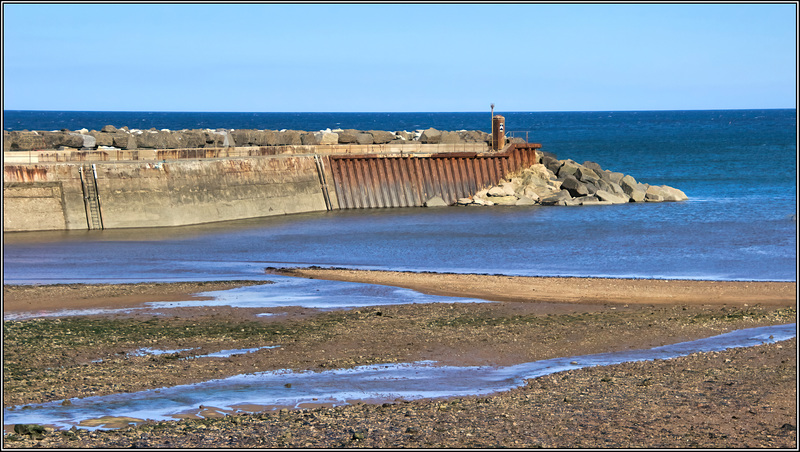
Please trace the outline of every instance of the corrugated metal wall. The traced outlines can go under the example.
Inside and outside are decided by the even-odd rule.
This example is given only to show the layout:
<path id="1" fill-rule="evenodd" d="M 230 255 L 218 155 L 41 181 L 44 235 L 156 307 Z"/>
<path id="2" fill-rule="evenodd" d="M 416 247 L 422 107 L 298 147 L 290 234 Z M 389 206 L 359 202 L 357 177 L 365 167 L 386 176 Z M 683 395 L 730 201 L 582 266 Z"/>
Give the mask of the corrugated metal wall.
<path id="1" fill-rule="evenodd" d="M 438 195 L 449 204 L 454 204 L 459 198 L 468 197 L 482 189 L 496 184 L 507 174 L 536 163 L 535 151 L 542 146 L 537 143 L 511 144 L 503 153 L 444 153 L 427 156 L 389 156 L 381 155 L 329 156 L 328 158 L 340 209 L 400 207 L 423 206 L 428 199 Z"/>

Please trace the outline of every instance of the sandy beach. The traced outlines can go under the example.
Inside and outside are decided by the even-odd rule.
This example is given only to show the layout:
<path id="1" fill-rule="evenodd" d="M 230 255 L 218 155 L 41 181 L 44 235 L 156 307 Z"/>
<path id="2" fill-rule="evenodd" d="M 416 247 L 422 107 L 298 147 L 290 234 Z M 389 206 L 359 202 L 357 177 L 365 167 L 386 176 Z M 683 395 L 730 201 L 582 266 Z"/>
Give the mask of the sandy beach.
<path id="1" fill-rule="evenodd" d="M 796 322 L 796 284 L 788 282 L 739 282 L 525 277 L 364 271 L 311 268 L 271 270 L 285 275 L 405 287 L 431 294 L 488 299 L 495 303 L 445 303 L 386 306 L 323 312 L 310 309 L 290 309 L 283 315 L 256 318 L 252 310 L 215 307 L 108 315 L 4 322 L 4 406 L 140 390 L 202 381 L 248 372 L 283 369 L 315 370 L 428 360 L 451 365 L 508 365 L 552 358 L 650 347 L 705 337 L 743 328 Z M 469 447 L 796 447 L 796 340 L 781 343 L 656 361 L 566 371 L 529 381 L 525 387 L 489 396 L 311 408 L 152 423 L 106 431 L 49 432 L 5 435 L 4 447 Z M 229 281 L 221 283 L 22 286 L 4 286 L 4 312 L 75 307 L 131 306 L 167 296 L 177 300 L 199 292 L 258 283 Z M 217 360 L 203 359 L 176 361 L 174 356 L 137 357 L 124 354 L 145 344 L 155 348 L 199 347 L 200 352 L 278 344 L 282 348 Z"/>

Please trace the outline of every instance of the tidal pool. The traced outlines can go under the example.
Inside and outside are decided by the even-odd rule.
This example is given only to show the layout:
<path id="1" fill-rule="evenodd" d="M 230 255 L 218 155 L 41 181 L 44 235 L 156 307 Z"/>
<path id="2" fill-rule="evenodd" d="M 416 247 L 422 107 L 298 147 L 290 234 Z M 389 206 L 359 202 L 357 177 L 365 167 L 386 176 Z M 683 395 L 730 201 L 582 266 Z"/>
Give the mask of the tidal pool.
<path id="1" fill-rule="evenodd" d="M 89 429 L 117 427 L 146 420 L 168 420 L 184 417 L 201 417 L 284 408 L 300 408 L 321 405 L 335 406 L 361 401 L 378 403 L 429 398 L 441 398 L 488 394 L 509 390 L 523 385 L 525 380 L 566 370 L 639 361 L 673 358 L 699 352 L 721 351 L 729 348 L 744 347 L 787 340 L 796 336 L 796 323 L 738 330 L 707 338 L 647 349 L 558 358 L 504 367 L 474 366 L 468 367 L 440 366 L 431 361 L 399 364 L 373 365 L 319 372 L 297 372 L 286 370 L 246 374 L 194 384 L 142 391 L 135 393 L 91 397 L 71 400 L 71 405 L 64 406 L 61 401 L 4 409 L 4 423 L 7 428 L 15 424 L 40 424 L 65 429 L 75 426 Z"/>
<path id="2" fill-rule="evenodd" d="M 362 307 L 422 303 L 489 303 L 482 299 L 429 295 L 409 289 L 370 284 L 310 279 L 277 275 L 269 275 L 270 284 L 256 285 L 224 290 L 197 293 L 197 296 L 210 299 L 146 303 L 146 308 L 66 310 L 26 312 L 4 314 L 4 320 L 23 320 L 41 317 L 62 317 L 67 316 L 109 314 L 140 311 L 144 309 L 221 306 L 227 306 L 237 308 L 276 308 L 299 307 L 318 309 L 348 309 Z"/>

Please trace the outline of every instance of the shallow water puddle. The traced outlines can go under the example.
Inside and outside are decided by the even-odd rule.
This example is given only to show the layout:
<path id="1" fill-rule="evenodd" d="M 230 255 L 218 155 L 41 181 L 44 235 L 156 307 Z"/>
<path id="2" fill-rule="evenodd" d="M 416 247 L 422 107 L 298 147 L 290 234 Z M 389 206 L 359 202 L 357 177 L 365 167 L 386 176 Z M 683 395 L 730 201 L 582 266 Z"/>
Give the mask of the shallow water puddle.
<path id="1" fill-rule="evenodd" d="M 158 302 L 146 303 L 147 308 L 132 308 L 116 309 L 98 308 L 78 310 L 66 310 L 8 313 L 3 316 L 4 321 L 19 321 L 33 318 L 126 313 L 150 309 L 226 306 L 236 308 L 278 308 L 299 307 L 315 309 L 346 309 L 375 306 L 423 303 L 486 303 L 490 301 L 473 298 L 450 297 L 425 294 L 409 289 L 360 283 L 318 280 L 277 275 L 270 275 L 269 279 L 273 284 L 249 286 L 226 290 L 203 292 L 196 294 L 202 298 L 210 298 L 182 301 Z M 262 313 L 257 316 L 267 316 L 279 315 L 283 313 Z"/>
<path id="2" fill-rule="evenodd" d="M 505 367 L 474 366 L 470 367 L 439 366 L 434 362 L 373 365 L 319 372 L 296 372 L 285 370 L 239 375 L 223 379 L 127 394 L 117 394 L 71 400 L 71 405 L 63 406 L 61 401 L 4 409 L 4 423 L 7 427 L 16 423 L 50 425 L 64 429 L 76 426 L 87 428 L 115 428 L 144 420 L 167 420 L 184 417 L 214 417 L 237 412 L 276 409 L 342 405 L 358 401 L 377 403 L 428 398 L 439 398 L 489 394 L 522 386 L 525 380 L 566 370 L 639 361 L 673 358 L 699 352 L 719 351 L 729 348 L 750 346 L 786 340 L 796 336 L 796 323 L 739 330 L 708 338 L 647 349 L 551 359 Z"/>

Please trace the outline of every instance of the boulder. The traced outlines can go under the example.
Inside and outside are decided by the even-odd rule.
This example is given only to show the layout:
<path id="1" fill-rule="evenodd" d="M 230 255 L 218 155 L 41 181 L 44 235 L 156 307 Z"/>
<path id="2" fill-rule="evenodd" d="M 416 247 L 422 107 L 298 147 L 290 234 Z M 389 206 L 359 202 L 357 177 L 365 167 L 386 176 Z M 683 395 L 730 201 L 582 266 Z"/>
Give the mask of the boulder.
<path id="1" fill-rule="evenodd" d="M 518 201 L 517 197 L 512 195 L 513 196 L 507 196 L 493 197 L 491 198 L 492 202 L 496 205 L 516 205 L 517 200 Z"/>
<path id="2" fill-rule="evenodd" d="M 113 141 L 114 141 L 114 137 L 112 133 L 98 132 L 94 131 L 89 133 L 95 138 L 97 146 L 107 146 L 109 147 L 114 146 Z"/>
<path id="3" fill-rule="evenodd" d="M 550 156 L 546 154 L 543 154 L 541 163 L 551 172 L 556 175 L 562 163 L 554 157 Z"/>
<path id="4" fill-rule="evenodd" d="M 115 133 L 119 130 L 117 128 L 112 125 L 105 125 L 101 130 L 100 132 L 105 133 Z"/>
<path id="5" fill-rule="evenodd" d="M 599 175 L 593 170 L 583 166 L 578 167 L 574 174 L 577 179 L 584 182 L 590 182 L 595 183 L 601 179 Z"/>
<path id="6" fill-rule="evenodd" d="M 598 198 L 592 195 L 588 195 L 590 196 L 585 196 L 577 198 L 575 198 L 571 201 L 576 202 L 576 201 L 581 205 L 596 205 L 604 203 Z M 606 203 L 609 204 L 611 203 Z"/>
<path id="7" fill-rule="evenodd" d="M 579 167 L 577 163 L 570 159 L 562 161 L 562 165 L 558 169 L 557 175 L 561 180 L 567 176 L 575 174 Z"/>
<path id="8" fill-rule="evenodd" d="M 628 203 L 631 199 L 625 195 L 621 195 L 613 193 L 603 190 L 599 190 L 593 195 L 598 199 L 603 201 L 607 201 L 613 204 L 619 204 Z"/>
<path id="9" fill-rule="evenodd" d="M 530 199 L 534 201 L 538 201 L 542 198 L 537 191 L 532 187 L 525 187 L 521 192 L 517 193 L 517 197 L 520 198 L 525 197 Z M 552 192 L 547 192 L 548 195 L 552 194 Z"/>
<path id="10" fill-rule="evenodd" d="M 646 188 L 643 184 L 639 184 L 632 176 L 626 174 L 621 180 L 620 186 L 627 195 L 635 202 L 640 202 L 644 201 L 646 194 Z"/>
<path id="11" fill-rule="evenodd" d="M 414 140 L 414 134 L 410 132 L 406 131 L 398 131 L 394 133 L 395 137 L 406 141 L 410 141 Z"/>
<path id="12" fill-rule="evenodd" d="M 473 204 L 473 199 L 469 198 L 459 198 L 456 204 L 459 205 L 466 205 Z"/>
<path id="13" fill-rule="evenodd" d="M 541 199 L 541 205 L 565 205 L 565 202 L 573 198 L 572 197 L 567 190 L 560 190 L 560 191 L 550 196 Z"/>
<path id="14" fill-rule="evenodd" d="M 664 193 L 664 201 L 680 201 L 687 200 L 688 196 L 684 192 L 680 190 L 666 185 L 662 185 L 661 187 Z"/>
<path id="15" fill-rule="evenodd" d="M 301 145 L 302 143 L 301 132 L 296 130 L 281 130 L 277 135 L 276 145 Z"/>
<path id="16" fill-rule="evenodd" d="M 321 145 L 335 145 L 339 142 L 337 133 L 324 131 L 314 133 L 316 141 Z"/>
<path id="17" fill-rule="evenodd" d="M 200 148 L 206 146 L 206 132 L 198 130 L 192 130 L 188 131 L 185 131 L 181 133 L 182 140 L 183 144 L 186 148 Z M 117 137 L 121 134 L 115 134 L 115 146 L 117 141 Z"/>
<path id="18" fill-rule="evenodd" d="M 457 132 L 459 136 L 461 142 L 475 143 L 484 142 L 491 142 L 491 135 L 485 132 L 479 131 L 467 131 L 463 130 Z"/>
<path id="19" fill-rule="evenodd" d="M 500 183 L 500 187 L 503 191 L 504 192 L 504 196 L 515 196 L 516 194 L 517 189 L 518 185 L 511 182 L 506 181 Z"/>
<path id="20" fill-rule="evenodd" d="M 97 145 L 97 143 L 95 137 L 89 134 L 82 134 L 83 141 L 83 145 L 82 149 L 95 149 Z"/>
<path id="21" fill-rule="evenodd" d="M 594 162 L 590 161 L 586 161 L 584 162 L 583 162 L 582 166 L 593 171 L 599 175 L 599 173 L 603 171 L 602 167 L 598 164 Z"/>
<path id="22" fill-rule="evenodd" d="M 373 136 L 371 133 L 365 132 L 361 132 L 357 134 L 356 139 L 357 144 L 362 145 L 369 145 L 374 144 Z"/>
<path id="23" fill-rule="evenodd" d="M 35 146 L 39 144 L 34 138 L 40 134 L 33 132 L 23 133 L 19 138 L 23 138 L 20 145 L 20 149 L 29 149 L 40 148 L 55 149 L 61 146 L 64 146 L 72 148 L 78 148 L 83 147 L 83 138 L 80 134 L 68 132 L 41 132 L 45 146 Z M 34 145 L 31 147 L 27 146 Z"/>
<path id="24" fill-rule="evenodd" d="M 125 132 L 116 132 L 113 137 L 113 146 L 121 149 L 132 150 L 138 149 L 138 145 L 135 136 L 129 133 Z"/>
<path id="25" fill-rule="evenodd" d="M 665 200 L 666 194 L 661 187 L 657 186 L 648 186 L 646 190 L 645 199 L 646 202 L 661 202 Z"/>
<path id="26" fill-rule="evenodd" d="M 523 170 L 521 174 L 521 184 L 524 186 L 547 186 L 550 179 L 553 175 L 543 164 L 536 164 Z"/>
<path id="27" fill-rule="evenodd" d="M 441 131 L 441 137 L 439 143 L 442 144 L 457 144 L 462 142 L 461 138 L 457 132 L 445 131 Z"/>
<path id="28" fill-rule="evenodd" d="M 433 196 L 425 202 L 425 207 L 446 207 L 449 205 L 439 196 Z"/>
<path id="29" fill-rule="evenodd" d="M 499 186 L 494 186 L 489 189 L 487 193 L 488 197 L 498 197 L 507 196 L 507 194 L 503 188 Z"/>
<path id="30" fill-rule="evenodd" d="M 96 141 L 94 137 L 90 135 L 82 133 L 74 132 L 70 132 L 69 135 L 76 137 L 80 140 L 75 143 L 79 143 L 79 146 L 67 145 L 66 146 L 82 148 L 83 149 L 94 149 L 96 146 Z"/>
<path id="31" fill-rule="evenodd" d="M 395 134 L 388 131 L 370 130 L 369 132 L 372 136 L 373 144 L 383 144 L 391 142 L 395 139 Z"/>
<path id="32" fill-rule="evenodd" d="M 568 175 L 562 182 L 561 186 L 562 190 L 567 190 L 572 197 L 578 197 L 588 195 L 589 191 L 585 185 L 572 175 Z"/>
<path id="33" fill-rule="evenodd" d="M 423 131 L 419 139 L 420 143 L 431 144 L 437 144 L 441 142 L 442 136 L 442 132 L 434 128 L 430 128 Z"/>
<path id="34" fill-rule="evenodd" d="M 302 145 L 310 145 L 308 146 L 318 145 L 319 143 L 315 134 L 316 133 L 310 132 L 303 132 L 305 133 L 301 133 L 301 141 Z"/>
<path id="35" fill-rule="evenodd" d="M 352 129 L 346 129 L 338 132 L 338 144 L 353 144 L 357 143 L 357 137 L 360 132 L 356 130 Z"/>
<path id="36" fill-rule="evenodd" d="M 623 173 L 615 172 L 607 170 L 603 170 L 602 172 L 597 173 L 605 181 L 619 185 L 624 175 Z"/>
<path id="37" fill-rule="evenodd" d="M 584 182 L 584 185 L 589 193 L 589 195 L 595 194 L 598 189 L 598 188 L 594 183 L 590 182 Z"/>
<path id="38" fill-rule="evenodd" d="M 269 131 L 249 130 L 243 129 L 241 130 L 234 130 L 230 132 L 233 139 L 238 146 L 267 146 L 274 142 L 274 131 Z M 182 133 L 184 139 L 188 141 L 186 137 L 187 133 Z M 268 139 L 268 135 L 272 135 L 272 140 Z"/>
<path id="39" fill-rule="evenodd" d="M 534 205 L 536 204 L 535 200 L 530 198 L 526 196 L 522 196 L 517 199 L 515 205 L 520 206 L 530 205 Z"/>

